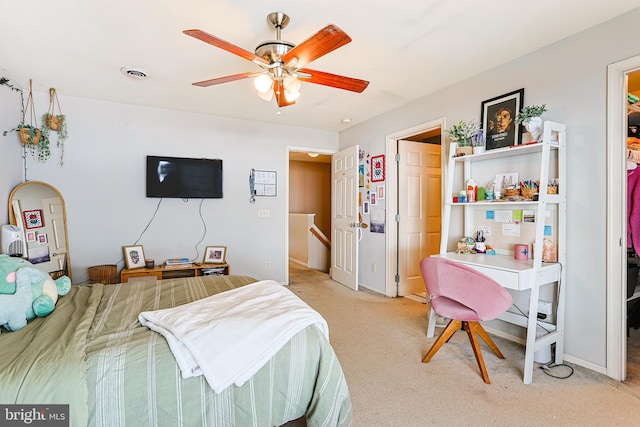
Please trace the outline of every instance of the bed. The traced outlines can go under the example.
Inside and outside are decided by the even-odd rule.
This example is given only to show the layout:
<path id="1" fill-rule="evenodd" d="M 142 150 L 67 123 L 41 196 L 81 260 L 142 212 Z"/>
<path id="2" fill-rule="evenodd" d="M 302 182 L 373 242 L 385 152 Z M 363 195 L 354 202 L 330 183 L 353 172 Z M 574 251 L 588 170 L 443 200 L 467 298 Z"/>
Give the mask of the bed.
<path id="1" fill-rule="evenodd" d="M 352 410 L 347 386 L 339 361 L 325 336 L 313 325 L 295 334 L 263 367 L 241 386 L 233 385 L 215 394 L 202 376 L 184 379 L 164 337 L 142 326 L 138 320 L 139 312 L 174 307 L 253 283 L 255 279 L 245 276 L 204 276 L 198 277 L 109 285 L 95 284 L 73 287 L 68 295 L 60 298 L 54 312 L 47 317 L 32 320 L 22 331 L 0 333 L 0 403 L 49 404 L 69 404 L 70 425 L 77 426 L 281 426 L 293 420 L 305 420 L 308 426 L 347 426 L 351 424 Z"/>

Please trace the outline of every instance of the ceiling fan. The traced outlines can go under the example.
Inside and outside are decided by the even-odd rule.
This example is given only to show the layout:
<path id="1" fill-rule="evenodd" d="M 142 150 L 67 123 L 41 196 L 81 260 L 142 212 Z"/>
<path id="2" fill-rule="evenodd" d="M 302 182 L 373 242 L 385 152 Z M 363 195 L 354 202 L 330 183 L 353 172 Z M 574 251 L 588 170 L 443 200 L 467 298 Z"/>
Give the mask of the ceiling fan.
<path id="1" fill-rule="evenodd" d="M 350 42 L 351 38 L 343 31 L 335 25 L 328 25 L 303 42 L 297 45 L 281 39 L 281 30 L 288 25 L 290 18 L 282 12 L 275 12 L 268 15 L 267 20 L 276 29 L 276 40 L 271 40 L 260 43 L 253 53 L 199 29 L 194 29 L 182 31 L 186 34 L 248 60 L 259 66 L 263 70 L 254 72 L 246 72 L 193 83 L 193 85 L 203 87 L 254 77 L 254 84 L 260 97 L 268 101 L 275 97 L 279 107 L 292 105 L 299 96 L 299 90 L 303 81 L 361 93 L 370 82 L 306 68 L 307 64 Z"/>

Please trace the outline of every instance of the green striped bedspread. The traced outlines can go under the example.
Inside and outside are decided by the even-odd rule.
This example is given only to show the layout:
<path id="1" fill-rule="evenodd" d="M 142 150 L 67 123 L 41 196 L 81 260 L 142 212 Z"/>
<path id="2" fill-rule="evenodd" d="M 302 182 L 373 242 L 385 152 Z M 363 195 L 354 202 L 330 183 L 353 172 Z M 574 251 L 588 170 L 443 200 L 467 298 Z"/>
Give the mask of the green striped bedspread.
<path id="1" fill-rule="evenodd" d="M 42 404 L 66 403 L 70 405 L 71 425 L 104 427 L 141 426 L 277 426 L 306 415 L 307 426 L 349 426 L 352 418 L 351 402 L 342 369 L 330 344 L 314 325 L 306 328 L 293 337 L 269 362 L 241 387 L 232 386 L 217 395 L 210 389 L 203 376 L 183 379 L 164 337 L 140 325 L 137 319 L 140 312 L 168 308 L 251 283 L 256 280 L 246 276 L 207 276 L 115 285 L 73 286 L 70 293 L 60 299 L 55 311 L 48 317 L 34 320 L 21 331 L 0 334 L 0 403 L 19 403 Z"/>

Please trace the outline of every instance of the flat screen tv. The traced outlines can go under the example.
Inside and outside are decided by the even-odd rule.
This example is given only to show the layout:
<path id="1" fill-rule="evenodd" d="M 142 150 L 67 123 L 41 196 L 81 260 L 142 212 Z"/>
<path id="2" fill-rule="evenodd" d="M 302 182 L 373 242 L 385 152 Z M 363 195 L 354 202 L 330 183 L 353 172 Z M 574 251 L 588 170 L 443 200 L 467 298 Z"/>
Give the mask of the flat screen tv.
<path id="1" fill-rule="evenodd" d="M 158 198 L 223 198 L 223 191 L 222 159 L 187 158 L 152 156 L 147 156 L 146 183 L 146 196 Z"/>

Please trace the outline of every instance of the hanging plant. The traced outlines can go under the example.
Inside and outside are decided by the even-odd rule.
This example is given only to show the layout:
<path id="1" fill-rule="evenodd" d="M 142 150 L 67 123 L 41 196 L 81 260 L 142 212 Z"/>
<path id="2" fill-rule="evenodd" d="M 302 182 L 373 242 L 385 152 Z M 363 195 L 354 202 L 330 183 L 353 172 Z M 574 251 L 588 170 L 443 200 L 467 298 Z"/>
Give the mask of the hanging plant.
<path id="1" fill-rule="evenodd" d="M 50 156 L 50 144 L 48 135 L 44 134 L 38 127 L 32 91 L 32 81 L 30 78 L 29 83 L 29 91 L 23 113 L 23 118 L 22 122 L 18 127 L 20 138 L 23 143 L 28 145 L 31 155 L 42 162 L 46 161 Z M 27 110 L 29 113 L 29 123 L 26 123 Z"/>
<path id="2" fill-rule="evenodd" d="M 20 112 L 23 117 L 24 115 L 24 104 L 25 106 L 23 90 L 15 86 L 10 83 L 9 79 L 4 77 L 0 77 L 0 85 L 6 86 L 12 90 L 19 93 L 21 98 L 21 110 Z M 3 131 L 3 136 L 7 136 L 11 132 L 15 131 L 19 131 L 18 126 L 9 130 Z"/>
<path id="3" fill-rule="evenodd" d="M 42 120 L 42 133 L 49 139 L 51 131 L 57 132 L 58 136 L 57 141 L 57 147 L 60 148 L 60 166 L 63 166 L 64 162 L 64 142 L 68 136 L 67 123 L 66 116 L 62 113 L 58 97 L 55 88 L 49 88 L 50 100 L 48 112 L 43 115 Z"/>
<path id="4" fill-rule="evenodd" d="M 2 77 L 0 80 L 0 85 L 4 85 L 15 91 L 19 92 L 21 96 L 21 107 L 22 119 L 21 123 L 14 128 L 8 131 L 4 131 L 3 134 L 5 136 L 14 131 L 18 132 L 20 140 L 24 144 L 25 150 L 28 148 L 32 156 L 42 162 L 48 160 L 51 154 L 48 134 L 44 132 L 38 127 L 32 91 L 32 79 L 29 80 L 29 93 L 25 103 L 25 100 L 22 89 L 16 87 L 9 83 L 9 79 Z M 29 114 L 27 118 L 27 111 Z"/>

